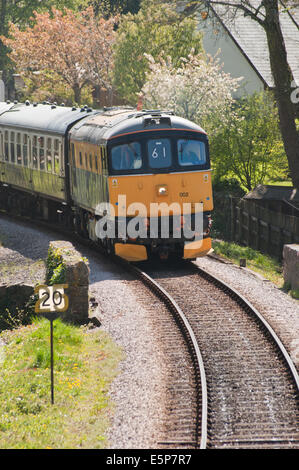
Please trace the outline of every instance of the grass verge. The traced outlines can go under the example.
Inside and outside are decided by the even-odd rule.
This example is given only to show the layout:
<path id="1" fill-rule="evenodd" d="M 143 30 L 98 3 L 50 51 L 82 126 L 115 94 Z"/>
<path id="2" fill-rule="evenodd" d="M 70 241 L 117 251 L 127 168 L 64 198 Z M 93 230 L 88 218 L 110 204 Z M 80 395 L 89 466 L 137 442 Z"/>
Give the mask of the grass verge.
<path id="1" fill-rule="evenodd" d="M 223 241 L 213 240 L 212 245 L 214 249 L 215 253 L 239 265 L 240 258 L 245 258 L 247 262 L 247 267 L 252 270 L 260 274 L 264 277 L 272 282 L 278 287 L 288 293 L 293 299 L 299 300 L 299 290 L 292 290 L 288 284 L 284 282 L 282 271 L 282 264 L 275 259 L 251 248 L 238 245 L 239 244 Z"/>
<path id="2" fill-rule="evenodd" d="M 281 289 L 284 285 L 284 281 L 282 273 L 282 265 L 275 259 L 251 248 L 238 245 L 239 244 L 223 241 L 213 241 L 212 245 L 215 253 L 239 265 L 239 259 L 245 258 L 247 262 L 246 264 L 248 268 L 260 274 L 267 279 L 268 279 Z"/>
<path id="3" fill-rule="evenodd" d="M 0 385 L 0 448 L 21 449 L 51 448 L 55 449 L 98 448 L 105 448 L 107 444 L 105 434 L 113 406 L 107 395 L 110 383 L 117 373 L 117 367 L 122 355 L 120 349 L 116 347 L 105 333 L 99 329 L 89 329 L 85 327 L 78 327 L 63 323 L 60 319 L 54 320 L 54 405 L 51 404 L 50 387 L 50 323 L 47 319 L 34 319 L 33 324 L 26 327 L 21 327 L 15 330 L 2 332 L 0 336 L 6 345 L 2 355 Z"/>

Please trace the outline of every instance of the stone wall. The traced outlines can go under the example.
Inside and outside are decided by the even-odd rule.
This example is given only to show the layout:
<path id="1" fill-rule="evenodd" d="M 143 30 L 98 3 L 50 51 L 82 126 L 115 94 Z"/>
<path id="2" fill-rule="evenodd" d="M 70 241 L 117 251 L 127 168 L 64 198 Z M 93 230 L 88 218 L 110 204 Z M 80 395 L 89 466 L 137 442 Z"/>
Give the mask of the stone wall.
<path id="1" fill-rule="evenodd" d="M 69 299 L 69 306 L 67 311 L 59 315 L 64 319 L 80 324 L 88 322 L 89 298 L 89 270 L 88 261 L 82 257 L 81 253 L 78 252 L 70 242 L 64 241 L 51 241 L 49 245 L 49 255 L 47 261 L 47 284 L 69 284 L 65 292 Z M 56 256 L 57 262 L 57 267 L 52 270 L 50 266 Z"/>
<path id="2" fill-rule="evenodd" d="M 28 303 L 31 297 L 34 293 L 34 287 L 28 284 L 16 283 L 12 283 L 0 284 L 0 331 L 8 328 L 12 328 L 21 324 L 26 324 L 30 322 L 30 315 Z"/>
<path id="3" fill-rule="evenodd" d="M 299 244 L 291 244 L 289 245 L 284 245 L 283 252 L 283 274 L 285 283 L 289 285 L 291 289 L 299 290 Z"/>

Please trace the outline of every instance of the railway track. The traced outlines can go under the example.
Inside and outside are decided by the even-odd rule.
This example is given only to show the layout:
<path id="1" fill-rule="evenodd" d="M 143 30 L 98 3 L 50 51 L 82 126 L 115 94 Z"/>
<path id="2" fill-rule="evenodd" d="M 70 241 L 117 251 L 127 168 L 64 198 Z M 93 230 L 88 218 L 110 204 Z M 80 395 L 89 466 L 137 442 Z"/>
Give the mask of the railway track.
<path id="1" fill-rule="evenodd" d="M 298 374 L 285 349 L 271 328 L 259 313 L 238 293 L 218 279 L 189 262 L 182 262 L 173 267 L 146 263 L 141 269 L 114 256 L 113 260 L 142 281 L 167 306 L 183 335 L 187 349 L 191 355 L 192 371 L 188 371 L 189 365 L 176 364 L 173 369 L 171 388 L 171 399 L 167 406 L 168 419 L 166 437 L 164 441 L 159 443 L 159 447 L 172 448 L 299 448 L 298 419 L 298 395 L 299 383 Z M 166 333 L 169 354 L 174 365 L 178 357 L 177 337 L 169 338 Z M 90 243 L 63 231 L 61 233 L 75 241 L 90 247 Z M 42 224 L 45 229 L 48 224 Z M 164 330 L 168 329 L 165 323 Z"/>
<path id="2" fill-rule="evenodd" d="M 202 436 L 205 446 L 212 448 L 299 448 L 298 419 L 298 392 L 299 384 L 297 372 L 284 347 L 274 332 L 260 314 L 239 294 L 221 281 L 191 263 L 182 263 L 174 268 L 147 266 L 145 275 L 149 284 L 154 281 L 152 288 L 158 292 L 157 284 L 162 290 L 162 298 L 166 295 L 165 302 L 169 304 L 169 296 L 179 312 L 183 312 L 192 334 L 193 339 L 201 353 L 202 367 L 205 371 L 206 391 L 201 391 L 205 397 L 201 404 L 206 401 L 208 409 L 200 415 Z"/>

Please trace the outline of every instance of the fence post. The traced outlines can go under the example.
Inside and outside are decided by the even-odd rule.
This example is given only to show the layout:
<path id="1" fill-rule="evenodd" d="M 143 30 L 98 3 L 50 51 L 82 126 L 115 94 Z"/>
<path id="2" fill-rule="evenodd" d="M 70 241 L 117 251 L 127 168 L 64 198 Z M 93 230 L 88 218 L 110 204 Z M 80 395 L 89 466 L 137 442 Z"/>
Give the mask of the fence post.
<path id="1" fill-rule="evenodd" d="M 235 239 L 236 218 L 236 214 L 234 201 L 232 196 L 230 196 L 230 200 L 231 218 L 231 240 L 234 241 Z"/>

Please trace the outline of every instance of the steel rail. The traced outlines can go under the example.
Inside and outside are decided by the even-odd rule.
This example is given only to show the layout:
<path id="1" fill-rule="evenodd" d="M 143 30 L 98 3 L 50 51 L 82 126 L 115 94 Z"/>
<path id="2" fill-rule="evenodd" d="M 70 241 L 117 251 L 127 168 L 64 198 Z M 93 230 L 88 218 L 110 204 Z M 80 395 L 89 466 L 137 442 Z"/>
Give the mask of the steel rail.
<path id="1" fill-rule="evenodd" d="M 220 288 L 227 293 L 242 306 L 245 310 L 255 316 L 258 320 L 262 326 L 269 335 L 281 354 L 289 369 L 292 376 L 294 382 L 297 388 L 297 395 L 299 392 L 299 376 L 296 368 L 291 358 L 282 342 L 271 326 L 260 312 L 239 292 L 224 281 L 220 279 L 216 276 L 207 270 L 200 267 L 194 263 L 192 263 L 198 274 L 216 285 Z"/>
<path id="2" fill-rule="evenodd" d="M 152 278 L 146 273 L 135 266 L 122 260 L 120 261 L 118 257 L 114 257 L 117 263 L 122 265 L 128 270 L 132 272 L 140 278 L 159 298 L 163 300 L 167 307 L 171 309 L 172 312 L 182 329 L 186 337 L 187 345 L 191 346 L 192 358 L 195 364 L 196 380 L 198 383 L 198 372 L 199 370 L 201 398 L 201 416 L 200 449 L 207 449 L 208 421 L 208 400 L 207 383 L 204 365 L 199 346 L 191 326 L 184 313 L 172 297 L 168 294 L 166 290 L 161 286 Z M 198 408 L 197 418 L 199 421 L 199 410 Z"/>

